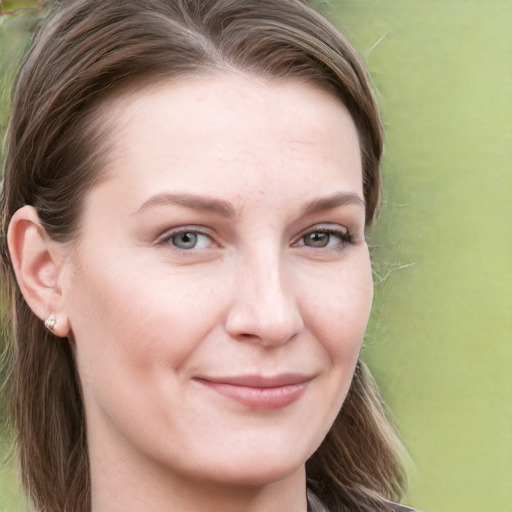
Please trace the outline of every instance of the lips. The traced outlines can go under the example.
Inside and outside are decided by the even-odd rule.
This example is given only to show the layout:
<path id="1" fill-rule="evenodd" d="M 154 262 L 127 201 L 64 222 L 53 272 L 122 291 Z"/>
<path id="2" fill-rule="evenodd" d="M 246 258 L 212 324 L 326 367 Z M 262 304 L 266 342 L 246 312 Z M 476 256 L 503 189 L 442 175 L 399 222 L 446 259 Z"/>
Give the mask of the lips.
<path id="1" fill-rule="evenodd" d="M 246 407 L 254 409 L 276 409 L 286 407 L 299 399 L 303 394 L 312 378 L 308 376 L 299 374 L 282 374 L 270 377 L 255 375 L 232 376 L 228 377 L 200 378 L 195 379 L 198 383 L 207 387 L 226 398 L 236 401 Z"/>

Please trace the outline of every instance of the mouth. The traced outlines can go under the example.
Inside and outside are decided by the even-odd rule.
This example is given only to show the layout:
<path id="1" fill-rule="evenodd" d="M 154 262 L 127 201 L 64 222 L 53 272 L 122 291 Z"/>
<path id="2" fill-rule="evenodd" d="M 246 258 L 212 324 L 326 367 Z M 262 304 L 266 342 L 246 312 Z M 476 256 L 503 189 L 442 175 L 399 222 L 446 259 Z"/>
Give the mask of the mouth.
<path id="1" fill-rule="evenodd" d="M 298 400 L 304 393 L 312 377 L 299 374 L 283 374 L 271 377 L 265 377 L 257 375 L 248 375 L 228 377 L 200 378 L 193 379 L 198 383 L 211 389 L 224 397 L 235 401 L 251 409 L 277 409 L 285 407 Z"/>

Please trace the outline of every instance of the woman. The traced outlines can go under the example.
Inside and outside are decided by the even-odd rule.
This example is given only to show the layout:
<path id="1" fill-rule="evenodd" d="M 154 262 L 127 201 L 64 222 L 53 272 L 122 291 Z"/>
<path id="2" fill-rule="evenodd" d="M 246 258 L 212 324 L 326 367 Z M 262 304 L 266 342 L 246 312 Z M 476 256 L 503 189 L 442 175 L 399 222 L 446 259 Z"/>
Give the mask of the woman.
<path id="1" fill-rule="evenodd" d="M 398 442 L 385 417 L 368 370 L 358 358 L 372 300 L 373 287 L 365 229 L 372 223 L 380 194 L 381 125 L 364 66 L 343 37 L 311 7 L 298 0 L 80 0 L 55 4 L 21 70 L 13 100 L 3 192 L 3 257 L 13 329 L 12 412 L 19 443 L 23 483 L 39 511 L 236 511 L 345 511 L 406 510 L 397 504 L 404 485 Z"/>

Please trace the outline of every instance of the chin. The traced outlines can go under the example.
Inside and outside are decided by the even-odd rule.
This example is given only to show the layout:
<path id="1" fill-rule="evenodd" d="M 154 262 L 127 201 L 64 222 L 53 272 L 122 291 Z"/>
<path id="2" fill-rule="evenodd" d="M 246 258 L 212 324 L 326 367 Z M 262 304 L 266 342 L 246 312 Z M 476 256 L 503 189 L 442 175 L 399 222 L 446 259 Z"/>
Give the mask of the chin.
<path id="1" fill-rule="evenodd" d="M 290 468 L 264 468 L 258 467 L 245 471 L 239 468 L 233 473 L 223 475 L 222 483 L 239 487 L 260 487 L 269 485 L 289 478 L 296 474 L 302 474 L 302 467 Z"/>
<path id="2" fill-rule="evenodd" d="M 216 464 L 213 474 L 214 479 L 220 480 L 224 483 L 244 487 L 254 487 L 268 485 L 297 475 L 304 479 L 305 469 L 305 462 L 306 458 L 298 458 L 296 454 L 291 455 L 287 454 L 279 457 L 273 456 L 254 456 L 242 459 L 239 457 L 234 457 L 229 460 L 227 464 Z"/>

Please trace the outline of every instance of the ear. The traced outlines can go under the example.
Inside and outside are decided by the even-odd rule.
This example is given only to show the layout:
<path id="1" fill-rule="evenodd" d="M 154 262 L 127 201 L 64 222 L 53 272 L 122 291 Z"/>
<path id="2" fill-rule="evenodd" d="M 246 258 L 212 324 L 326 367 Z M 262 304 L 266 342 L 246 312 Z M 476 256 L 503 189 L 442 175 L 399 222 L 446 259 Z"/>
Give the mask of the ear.
<path id="1" fill-rule="evenodd" d="M 52 240 L 46 232 L 41 223 L 36 210 L 30 206 L 24 206 L 13 215 L 9 225 L 7 241 L 14 270 L 19 287 L 28 305 L 43 322 L 52 315 L 56 320 L 56 325 L 52 331 L 56 336 L 65 337 L 69 334 L 69 320 L 63 308 L 62 291 L 60 284 L 60 279 L 63 271 L 64 249 L 63 245 Z"/>

